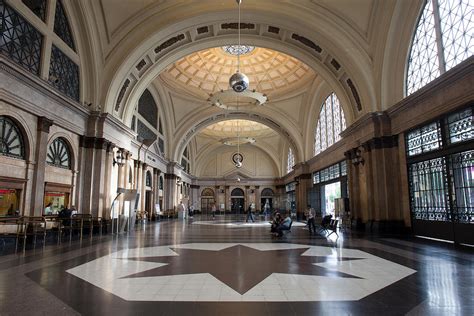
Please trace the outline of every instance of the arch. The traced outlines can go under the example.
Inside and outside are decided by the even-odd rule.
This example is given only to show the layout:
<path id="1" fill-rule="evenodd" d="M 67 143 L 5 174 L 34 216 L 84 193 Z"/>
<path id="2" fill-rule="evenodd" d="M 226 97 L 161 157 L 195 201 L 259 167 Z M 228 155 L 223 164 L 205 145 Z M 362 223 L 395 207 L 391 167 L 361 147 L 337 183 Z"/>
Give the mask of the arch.
<path id="1" fill-rule="evenodd" d="M 351 36 L 357 37 L 354 31 L 342 30 L 341 26 L 336 27 L 336 20 L 349 29 L 349 25 L 336 16 L 332 20 L 320 12 L 314 11 L 303 12 L 303 14 L 316 14 L 321 18 L 317 19 L 313 16 L 306 20 L 296 20 L 287 16 L 288 8 L 272 4 L 272 6 L 257 6 L 252 21 L 244 21 L 255 25 L 255 32 L 241 35 L 248 45 L 271 48 L 298 58 L 317 71 L 344 100 L 343 104 L 352 105 L 346 112 L 353 114 L 350 120 L 362 111 L 362 104 L 375 105 L 374 89 L 371 58 L 360 43 L 364 40 L 354 40 Z M 136 47 L 134 51 L 121 52 L 119 48 L 112 52 L 106 76 L 111 84 L 108 89 L 104 90 L 103 101 L 108 112 L 113 113 L 126 121 L 130 115 L 129 110 L 123 107 L 133 103 L 141 93 L 166 66 L 190 53 L 211 47 L 219 46 L 228 41 L 229 32 L 217 32 L 204 31 L 204 35 L 196 36 L 197 30 L 210 30 L 235 18 L 234 10 L 220 10 L 218 20 L 215 13 L 202 13 L 197 6 L 190 5 L 186 10 L 195 7 L 200 16 L 193 16 L 191 10 L 187 17 L 176 23 L 159 27 L 148 19 L 142 21 L 149 30 L 156 29 L 161 31 L 148 35 L 147 39 L 131 38 L 132 34 L 137 35 L 138 21 L 128 33 L 121 34 L 130 42 L 135 42 L 131 47 Z M 332 25 L 338 34 L 322 34 L 329 28 L 312 25 L 315 21 Z M 146 65 L 146 71 L 138 74 L 135 68 L 142 60 Z M 347 51 L 349 46 L 353 54 L 336 57 L 332 52 Z M 268 30 L 270 25 L 279 34 L 287 33 L 287 36 L 277 36 Z M 330 61 L 337 58 L 337 70 L 332 68 Z M 277 20 L 274 15 L 283 15 L 287 18 Z M 306 33 L 308 29 L 317 30 L 310 34 Z M 156 44 L 167 42 L 161 46 Z M 153 13 L 159 15 L 158 10 Z M 176 17 L 180 14 L 177 10 Z"/>
<path id="2" fill-rule="evenodd" d="M 244 197 L 245 195 L 244 191 L 240 188 L 234 188 L 231 192 L 231 196 L 236 197 Z"/>
<path id="3" fill-rule="evenodd" d="M 195 122 L 190 122 L 179 127 L 175 134 L 180 141 L 175 148 L 173 157 L 178 157 L 183 151 L 191 139 L 207 126 L 222 121 L 234 119 L 241 119 L 253 121 L 261 123 L 272 129 L 285 139 L 290 144 L 294 151 L 296 161 L 301 161 L 303 158 L 303 146 L 301 138 L 295 131 L 297 129 L 287 129 L 282 126 L 283 124 L 276 121 L 275 117 L 268 115 L 249 111 L 245 112 L 240 112 L 234 111 L 223 114 L 222 113 L 216 114 L 213 108 L 209 108 L 208 113 L 201 110 L 199 110 L 202 116 L 197 118 Z M 172 160 L 178 161 L 176 158 Z"/>
<path id="4" fill-rule="evenodd" d="M 214 197 L 214 190 L 210 188 L 206 188 L 201 192 L 201 196 L 206 197 Z"/>
<path id="5" fill-rule="evenodd" d="M 74 166 L 73 161 L 73 157 L 70 143 L 65 138 L 61 137 L 55 137 L 48 147 L 46 158 L 46 162 L 50 165 L 57 167 L 66 169 L 70 169 Z"/>
<path id="6" fill-rule="evenodd" d="M 264 188 L 261 193 L 261 197 L 273 197 L 274 195 L 274 191 L 270 188 Z"/>
<path id="7" fill-rule="evenodd" d="M 7 116 L 0 115 L 0 130 L 1 134 L 0 143 L 0 154 L 5 156 L 17 158 L 25 160 L 27 156 L 25 147 L 24 134 L 21 129 L 19 124 L 18 124 L 11 118 Z"/>

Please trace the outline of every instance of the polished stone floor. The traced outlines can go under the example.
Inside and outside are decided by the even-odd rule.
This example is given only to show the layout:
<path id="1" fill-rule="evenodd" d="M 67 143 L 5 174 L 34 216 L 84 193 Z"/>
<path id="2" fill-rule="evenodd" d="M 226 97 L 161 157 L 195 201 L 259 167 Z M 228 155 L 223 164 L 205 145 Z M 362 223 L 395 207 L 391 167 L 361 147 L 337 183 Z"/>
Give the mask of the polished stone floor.
<path id="1" fill-rule="evenodd" d="M 59 246 L 50 243 L 43 249 L 40 244 L 24 253 L 9 253 L 8 245 L 3 247 L 0 259 L 0 315 L 197 315 L 437 315 L 474 315 L 474 250 L 422 239 L 402 239 L 391 236 L 369 237 L 343 232 L 337 237 L 310 236 L 305 226 L 295 223 L 291 232 L 280 238 L 271 236 L 267 222 L 245 223 L 238 218 L 219 217 L 215 220 L 196 216 L 191 220 L 173 220 L 139 225 L 133 233 L 116 236 L 107 235 L 64 243 Z"/>

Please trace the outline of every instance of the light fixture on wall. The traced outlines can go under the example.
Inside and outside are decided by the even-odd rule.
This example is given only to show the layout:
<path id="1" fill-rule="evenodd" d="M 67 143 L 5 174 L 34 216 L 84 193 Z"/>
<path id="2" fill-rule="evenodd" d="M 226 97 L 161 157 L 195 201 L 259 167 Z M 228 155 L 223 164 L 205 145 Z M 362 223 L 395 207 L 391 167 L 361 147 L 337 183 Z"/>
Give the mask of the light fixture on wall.
<path id="1" fill-rule="evenodd" d="M 238 5 L 238 40 L 237 61 L 237 71 L 230 77 L 229 82 L 230 87 L 236 92 L 239 93 L 245 91 L 249 86 L 249 81 L 248 77 L 244 74 L 240 72 L 240 62 L 241 48 L 240 50 L 241 44 L 240 27 L 241 21 L 240 12 L 240 8 L 242 0 L 236 0 L 236 1 Z"/>

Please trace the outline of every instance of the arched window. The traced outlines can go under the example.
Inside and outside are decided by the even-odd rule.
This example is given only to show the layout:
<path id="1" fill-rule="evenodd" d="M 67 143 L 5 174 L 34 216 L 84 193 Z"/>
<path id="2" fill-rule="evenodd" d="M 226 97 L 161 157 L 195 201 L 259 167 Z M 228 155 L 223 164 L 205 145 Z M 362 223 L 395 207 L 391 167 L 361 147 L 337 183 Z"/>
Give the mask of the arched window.
<path id="1" fill-rule="evenodd" d="M 150 171 L 147 171 L 146 174 L 146 185 L 147 187 L 151 187 L 152 185 L 152 176 Z"/>
<path id="2" fill-rule="evenodd" d="M 57 167 L 69 169 L 71 168 L 71 157 L 69 147 L 66 141 L 62 138 L 57 138 L 49 145 L 46 160 L 46 162 L 51 165 Z"/>
<path id="3" fill-rule="evenodd" d="M 201 196 L 212 196 L 213 198 L 214 194 L 214 191 L 210 188 L 206 188 L 202 191 Z"/>
<path id="4" fill-rule="evenodd" d="M 236 188 L 231 191 L 231 196 L 235 196 L 240 197 L 246 196 L 245 195 L 243 190 L 239 188 Z"/>
<path id="5" fill-rule="evenodd" d="M 295 163 L 295 158 L 293 152 L 291 148 L 288 149 L 287 164 L 287 173 L 290 173 L 293 169 L 293 167 Z"/>
<path id="6" fill-rule="evenodd" d="M 12 120 L 5 116 L 0 116 L 0 154 L 2 155 L 24 159 L 25 159 L 25 151 L 23 138 L 19 128 Z"/>
<path id="7" fill-rule="evenodd" d="M 339 134 L 346 128 L 346 124 L 345 115 L 338 99 L 335 93 L 332 93 L 325 101 L 322 105 L 316 128 L 315 137 L 315 146 L 314 155 L 318 154 L 341 139 Z"/>
<path id="8" fill-rule="evenodd" d="M 274 194 L 273 190 L 269 188 L 265 188 L 261 193 L 261 197 L 272 197 Z"/>
<path id="9" fill-rule="evenodd" d="M 412 41 L 410 54 L 407 65 L 406 90 L 406 95 L 410 95 L 442 74 L 474 54 L 474 6 L 472 1 L 468 0 L 459 0 L 455 1 L 443 0 L 428 0 L 420 16 L 416 30 Z"/>

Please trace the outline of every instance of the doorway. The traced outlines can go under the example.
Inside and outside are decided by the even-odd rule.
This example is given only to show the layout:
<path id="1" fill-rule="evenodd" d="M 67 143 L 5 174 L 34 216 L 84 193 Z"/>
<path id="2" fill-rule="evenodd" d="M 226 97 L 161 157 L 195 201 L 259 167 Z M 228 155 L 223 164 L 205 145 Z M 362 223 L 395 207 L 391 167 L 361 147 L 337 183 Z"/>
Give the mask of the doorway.
<path id="1" fill-rule="evenodd" d="M 145 213 L 148 219 L 151 219 L 152 211 L 151 191 L 146 191 L 145 194 L 145 210 L 143 210 L 147 213 Z"/>
<path id="2" fill-rule="evenodd" d="M 231 198 L 231 212 L 234 214 L 244 214 L 244 207 L 245 199 L 242 197 L 238 197 L 234 198 Z"/>
<path id="3" fill-rule="evenodd" d="M 341 182 L 337 181 L 323 186 L 321 189 L 321 210 L 323 216 L 328 215 L 335 215 L 335 199 L 341 198 Z"/>

